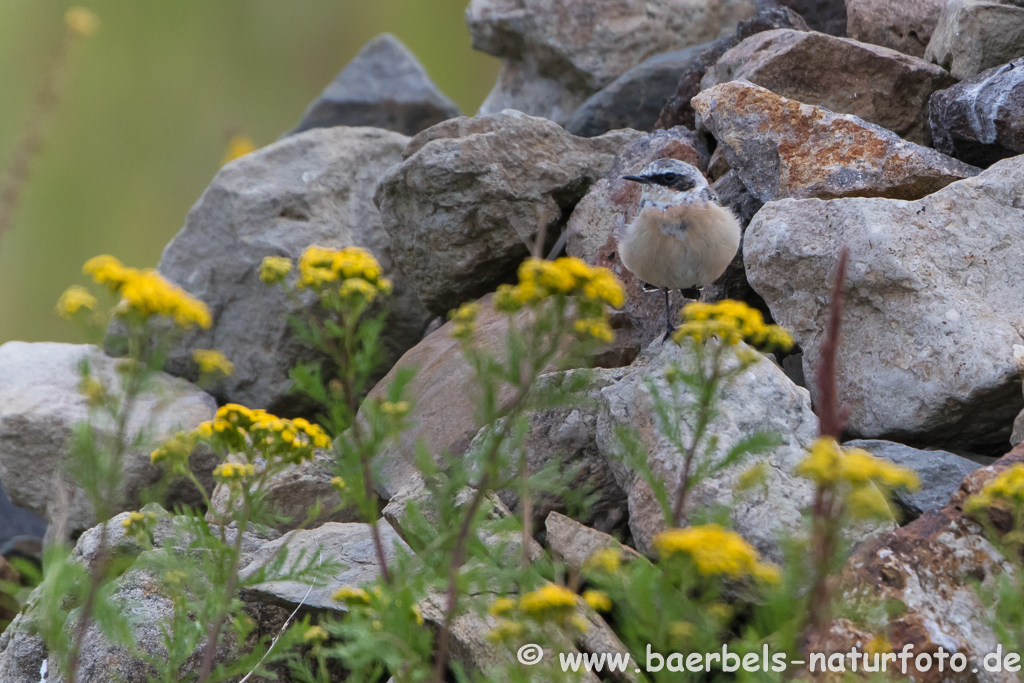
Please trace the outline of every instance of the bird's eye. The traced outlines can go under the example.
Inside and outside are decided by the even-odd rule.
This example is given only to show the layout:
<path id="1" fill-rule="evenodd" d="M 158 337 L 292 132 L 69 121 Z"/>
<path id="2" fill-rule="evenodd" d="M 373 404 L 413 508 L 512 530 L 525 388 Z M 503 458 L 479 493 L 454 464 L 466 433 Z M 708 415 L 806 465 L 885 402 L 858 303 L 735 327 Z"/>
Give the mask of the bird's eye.
<path id="1" fill-rule="evenodd" d="M 677 174 L 673 173 L 667 173 L 663 176 L 666 181 L 670 182 L 674 182 L 679 177 Z"/>

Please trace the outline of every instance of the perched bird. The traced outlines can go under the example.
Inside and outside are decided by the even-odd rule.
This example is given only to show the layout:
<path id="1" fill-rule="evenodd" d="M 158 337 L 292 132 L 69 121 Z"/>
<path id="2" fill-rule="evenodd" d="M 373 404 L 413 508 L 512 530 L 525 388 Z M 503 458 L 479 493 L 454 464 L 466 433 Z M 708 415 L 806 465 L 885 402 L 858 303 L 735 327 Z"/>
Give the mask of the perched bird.
<path id="1" fill-rule="evenodd" d="M 652 161 L 638 175 L 627 175 L 622 178 L 644 185 L 638 214 L 619 236 L 619 252 L 622 263 L 641 280 L 662 290 L 665 296 L 667 339 L 674 329 L 670 312 L 669 291 L 673 289 L 703 288 L 721 276 L 738 251 L 741 237 L 741 226 L 731 210 L 719 205 L 717 197 L 700 171 L 692 165 L 673 159 L 666 158 Z"/>

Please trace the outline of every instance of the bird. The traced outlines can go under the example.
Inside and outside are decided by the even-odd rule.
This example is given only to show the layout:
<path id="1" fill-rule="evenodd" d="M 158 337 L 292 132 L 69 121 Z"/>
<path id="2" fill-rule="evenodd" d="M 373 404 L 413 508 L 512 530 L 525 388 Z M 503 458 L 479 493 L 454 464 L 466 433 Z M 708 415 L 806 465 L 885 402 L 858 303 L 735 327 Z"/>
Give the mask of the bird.
<path id="1" fill-rule="evenodd" d="M 742 234 L 740 222 L 729 208 L 721 206 L 703 174 L 691 164 L 671 158 L 663 158 L 650 162 L 639 174 L 622 176 L 623 180 L 642 184 L 643 190 L 637 215 L 622 231 L 619 237 L 619 255 L 624 266 L 641 280 L 661 290 L 665 295 L 666 341 L 675 329 L 671 318 L 669 292 L 673 289 L 699 289 L 710 284 L 722 275 L 738 251 Z"/>

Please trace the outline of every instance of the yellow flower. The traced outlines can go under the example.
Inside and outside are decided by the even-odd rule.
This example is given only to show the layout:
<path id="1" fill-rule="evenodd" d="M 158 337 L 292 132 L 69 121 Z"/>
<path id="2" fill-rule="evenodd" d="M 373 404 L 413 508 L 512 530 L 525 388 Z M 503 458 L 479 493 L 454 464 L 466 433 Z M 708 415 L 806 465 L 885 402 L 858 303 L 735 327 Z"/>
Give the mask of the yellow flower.
<path id="1" fill-rule="evenodd" d="M 218 465 L 213 471 L 214 478 L 224 482 L 232 482 L 239 481 L 254 476 L 255 472 L 254 464 L 241 464 L 228 462 Z"/>
<path id="2" fill-rule="evenodd" d="M 331 480 L 331 484 L 333 488 L 340 492 L 345 488 L 346 484 L 343 478 L 339 476 L 334 476 Z"/>
<path id="3" fill-rule="evenodd" d="M 315 645 L 321 644 L 327 641 L 329 637 L 327 632 L 320 625 L 315 625 L 308 628 L 303 635 L 303 640 L 307 643 L 311 643 Z"/>
<path id="4" fill-rule="evenodd" d="M 584 569 L 599 570 L 609 573 L 613 573 L 618 571 L 621 565 L 621 552 L 614 548 L 604 548 L 595 552 L 588 558 L 584 564 Z"/>
<path id="5" fill-rule="evenodd" d="M 421 608 L 417 605 L 413 605 L 411 609 L 415 618 L 417 625 L 424 625 L 424 619 Z"/>
<path id="6" fill-rule="evenodd" d="M 219 373 L 227 376 L 232 374 L 234 369 L 233 365 L 221 351 L 213 349 L 208 350 L 204 349 L 197 349 L 193 351 L 193 358 L 199 367 L 201 373 L 206 374 L 210 374 Z"/>
<path id="7" fill-rule="evenodd" d="M 169 282 L 153 269 L 138 269 L 125 267 L 114 256 L 104 255 L 89 259 L 83 267 L 83 272 L 91 277 L 98 284 L 104 285 L 113 293 L 121 296 L 122 300 L 115 311 L 120 315 L 133 313 L 146 320 L 155 315 L 167 317 L 183 328 L 197 327 L 209 328 L 212 321 L 206 304 L 191 296 L 184 290 Z"/>
<path id="8" fill-rule="evenodd" d="M 97 303 L 96 298 L 87 290 L 83 287 L 75 285 L 68 288 L 61 296 L 58 300 L 56 308 L 57 314 L 66 319 L 71 319 L 81 310 L 94 310 Z"/>
<path id="9" fill-rule="evenodd" d="M 90 10 L 79 6 L 68 8 L 64 17 L 66 24 L 72 33 L 80 36 L 87 37 L 94 35 L 99 27 L 99 20 L 96 14 Z"/>
<path id="10" fill-rule="evenodd" d="M 106 388 L 104 384 L 94 376 L 89 375 L 82 378 L 79 384 L 79 390 L 86 398 L 88 405 L 93 406 L 97 406 L 101 404 L 106 396 Z"/>
<path id="11" fill-rule="evenodd" d="M 383 271 L 376 259 L 366 250 L 359 247 L 350 247 L 336 250 L 318 246 L 310 246 L 303 253 L 298 262 L 299 279 L 296 285 L 300 288 L 307 288 L 316 291 L 322 299 L 335 295 L 350 302 L 371 303 L 378 294 L 388 295 L 393 289 L 390 281 L 382 277 Z"/>
<path id="12" fill-rule="evenodd" d="M 260 267 L 259 274 L 260 280 L 267 285 L 272 285 L 283 281 L 287 275 L 291 272 L 293 265 L 291 259 L 284 257 L 272 256 L 268 256 L 263 259 Z"/>
<path id="13" fill-rule="evenodd" d="M 400 401 L 396 402 L 388 401 L 381 402 L 381 412 L 388 416 L 397 417 L 402 417 L 409 413 L 410 405 L 407 401 Z"/>
<path id="14" fill-rule="evenodd" d="M 488 610 L 488 613 L 493 616 L 499 616 L 515 609 L 516 601 L 510 598 L 503 597 L 495 600 L 490 606 Z"/>
<path id="15" fill-rule="evenodd" d="M 565 587 L 550 583 L 537 590 L 527 593 L 520 598 L 519 606 L 522 611 L 528 614 L 537 615 L 552 612 L 562 612 L 575 607 L 577 603 L 577 595 Z"/>
<path id="16" fill-rule="evenodd" d="M 532 306 L 550 297 L 560 295 L 581 297 L 580 305 L 584 308 L 588 306 L 600 308 L 605 305 L 619 307 L 624 303 L 625 295 L 621 285 L 611 272 L 604 268 L 590 266 L 577 257 L 566 257 L 550 261 L 533 258 L 528 259 L 521 264 L 518 271 L 519 283 L 514 286 L 504 285 L 498 288 L 494 300 L 496 309 L 512 313 L 526 306 Z"/>
<path id="17" fill-rule="evenodd" d="M 987 483 L 982 489 L 980 493 L 970 498 L 967 503 L 966 508 L 969 512 L 980 512 L 995 505 L 1008 506 L 1014 511 L 1024 504 L 1024 464 L 1018 463 L 1008 468 L 997 477 Z"/>
<path id="18" fill-rule="evenodd" d="M 586 318 L 574 320 L 574 330 L 583 335 L 588 336 L 600 341 L 608 343 L 614 341 L 614 334 L 607 321 L 603 318 Z"/>
<path id="19" fill-rule="evenodd" d="M 186 465 L 195 447 L 195 438 L 193 434 L 179 432 L 165 441 L 151 453 L 151 464 L 167 463 L 171 468 L 180 468 Z"/>
<path id="20" fill-rule="evenodd" d="M 594 610 L 600 612 L 609 612 L 612 608 L 612 602 L 609 596 L 604 591 L 594 590 L 586 590 L 582 595 L 585 602 Z"/>
<path id="21" fill-rule="evenodd" d="M 364 605 L 369 604 L 370 598 L 369 594 L 363 589 L 351 586 L 344 586 L 333 593 L 332 599 L 350 606 L 355 605 Z"/>
<path id="22" fill-rule="evenodd" d="M 488 632 L 487 638 L 493 642 L 501 642 L 513 639 L 521 635 L 524 631 L 524 626 L 520 623 L 506 619 L 502 619 L 498 621 L 497 625 Z"/>
<path id="23" fill-rule="evenodd" d="M 240 135 L 234 135 L 229 141 L 224 157 L 222 161 L 222 165 L 226 164 L 250 153 L 257 149 L 253 141 L 246 136 Z"/>
<path id="24" fill-rule="evenodd" d="M 712 304 L 697 302 L 689 304 L 683 309 L 681 316 L 683 323 L 672 336 L 676 344 L 682 344 L 686 340 L 701 343 L 713 337 L 717 338 L 724 344 L 733 346 L 743 341 L 759 347 L 774 349 L 787 350 L 793 346 L 792 338 L 783 328 L 765 323 L 761 313 L 742 302 L 731 300 L 725 300 Z M 749 362 L 756 359 L 746 353 L 742 360 Z"/>
<path id="25" fill-rule="evenodd" d="M 449 317 L 453 325 L 453 330 L 451 336 L 456 339 L 470 339 L 475 331 L 476 320 L 480 311 L 480 307 L 478 303 L 474 302 L 468 302 L 462 304 L 458 309 L 449 313 Z"/>
<path id="26" fill-rule="evenodd" d="M 705 576 L 725 576 L 731 578 L 750 576 L 758 577 L 767 575 L 757 550 L 736 533 L 713 524 L 683 529 L 672 529 L 659 533 L 653 540 L 654 546 L 662 557 L 667 559 L 679 555 L 689 556 L 698 572 Z"/>
<path id="27" fill-rule="evenodd" d="M 156 519 L 156 515 L 151 512 L 142 512 L 137 511 L 129 513 L 127 517 L 122 522 L 122 526 L 129 534 L 133 534 L 145 531 L 148 525 Z"/>

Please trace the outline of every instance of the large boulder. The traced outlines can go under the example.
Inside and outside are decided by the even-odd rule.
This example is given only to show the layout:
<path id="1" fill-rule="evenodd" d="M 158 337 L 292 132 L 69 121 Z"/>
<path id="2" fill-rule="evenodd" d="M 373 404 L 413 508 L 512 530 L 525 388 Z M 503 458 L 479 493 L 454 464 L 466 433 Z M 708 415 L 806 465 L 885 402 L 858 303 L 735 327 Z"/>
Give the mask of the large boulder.
<path id="1" fill-rule="evenodd" d="M 510 110 L 493 115 L 449 120 L 413 138 L 403 155 L 404 160 L 385 173 L 375 195 L 396 266 L 407 276 L 426 307 L 440 316 L 462 303 L 479 297 L 513 277 L 517 266 L 528 253 L 525 241 L 544 231 L 551 243 L 556 239 L 573 207 L 592 183 L 607 173 L 620 146 L 640 134 L 634 131 L 618 131 L 594 138 L 578 138 L 550 121 Z"/>
<path id="2" fill-rule="evenodd" d="M 108 357 L 94 346 L 53 343 L 9 342 L 0 347 L 0 480 L 11 502 L 48 520 L 61 519 L 66 534 L 75 534 L 95 524 L 95 515 L 84 490 L 74 482 L 66 470 L 67 458 L 76 426 L 90 419 L 90 407 L 80 388 L 80 364 L 88 363 L 91 374 L 117 395 L 124 387 L 117 367 L 122 361 Z M 193 385 L 159 372 L 133 406 L 125 437 L 129 445 L 121 466 L 123 499 L 117 503 L 122 511 L 138 508 L 143 491 L 161 479 L 161 469 L 150 464 L 150 454 L 159 442 L 182 430 L 189 431 L 213 416 L 217 406 L 213 398 Z M 216 459 L 207 449 L 194 453 L 191 465 L 209 491 L 213 488 L 211 473 Z M 191 485 L 179 484 L 168 492 L 165 504 L 201 505 L 202 497 Z M 97 410 L 91 419 L 101 443 L 116 438 L 116 425 Z"/>
<path id="3" fill-rule="evenodd" d="M 1000 159 L 1024 153 L 1024 58 L 985 71 L 950 88 L 933 94 L 930 101 L 930 123 L 935 148 L 969 163 L 987 167 Z"/>
<path id="4" fill-rule="evenodd" d="M 764 358 L 724 388 L 710 432 L 717 438 L 717 445 L 709 454 L 712 459 L 719 459 L 740 440 L 760 431 L 771 431 L 779 437 L 779 445 L 767 453 L 728 468 L 699 484 L 688 496 L 688 514 L 721 504 L 731 508 L 732 527 L 771 559 L 781 560 L 780 532 L 797 532 L 802 526 L 801 511 L 813 501 L 813 485 L 793 472 L 817 436 L 818 425 L 807 391 L 793 384 L 776 365 Z M 619 372 L 615 383 L 602 390 L 603 409 L 597 425 L 597 445 L 612 464 L 618 482 L 628 494 L 629 524 L 637 549 L 650 554 L 654 535 L 666 528 L 663 512 L 642 472 L 629 464 L 617 434 L 621 428 L 633 429 L 646 450 L 647 467 L 665 483 L 673 502 L 685 458 L 660 431 L 648 383 L 652 383 L 662 397 L 671 403 L 673 398 L 664 373 L 667 364 L 692 362 L 692 352 L 670 342 L 656 341 L 629 367 Z M 756 460 L 767 462 L 765 486 L 749 492 L 738 503 L 734 501 L 738 478 Z M 691 428 L 684 419 L 680 435 L 684 443 L 692 436 Z M 694 398 L 680 389 L 680 401 L 686 405 Z"/>
<path id="5" fill-rule="evenodd" d="M 1024 266 L 1018 256 L 1024 237 L 1024 156 L 1001 161 L 975 178 L 958 182 L 915 202 L 880 199 L 782 200 L 765 205 L 748 227 L 743 248 L 749 282 L 767 302 L 776 320 L 790 330 L 802 348 L 804 374 L 812 378 L 819 365 L 835 264 L 844 244 L 851 250 L 842 344 L 838 350 L 840 398 L 850 406 L 849 429 L 856 436 L 986 452 L 1007 443 L 1014 418 L 1022 407 L 1020 366 L 1015 353 L 1024 342 L 1024 310 L 1021 306 Z"/>
<path id="6" fill-rule="evenodd" d="M 804 17 L 811 29 L 838 36 L 846 35 L 848 18 L 846 3 L 842 0 L 762 0 L 767 5 L 776 4 L 789 8 Z"/>
<path id="7" fill-rule="evenodd" d="M 847 34 L 853 39 L 894 49 L 912 56 L 923 57 L 937 23 L 939 15 L 945 4 L 945 0 L 859 0 L 846 0 L 848 19 Z"/>
<path id="8" fill-rule="evenodd" d="M 360 246 L 372 252 L 396 287 L 385 304 L 391 309 L 382 338 L 388 352 L 395 358 L 420 339 L 429 317 L 405 278 L 392 265 L 389 241 L 371 197 L 378 180 L 390 166 L 398 162 L 408 137 L 375 128 L 320 128 L 287 138 L 224 166 L 190 212 L 185 226 L 164 250 L 159 266 L 160 273 L 207 303 L 214 317 L 213 327 L 188 333 L 171 351 L 167 366 L 170 373 L 191 378 L 197 374 L 191 355 L 195 348 L 219 348 L 234 363 L 235 371 L 216 390 L 219 399 L 284 413 L 295 412 L 297 398 L 291 394 L 289 370 L 301 360 L 313 358 L 287 319 L 314 307 L 314 295 L 307 293 L 292 301 L 279 288 L 266 286 L 259 279 L 259 268 L 264 256 L 298 257 L 310 244 L 333 248 Z"/>
<path id="9" fill-rule="evenodd" d="M 912 142 L 927 144 L 930 136 L 927 121 L 928 98 L 937 90 L 952 86 L 955 81 L 946 71 L 928 62 L 887 48 L 816 32 L 780 29 L 755 34 L 728 51 L 707 72 L 701 82 L 702 90 L 727 81 L 747 80 L 784 97 L 824 108 L 839 114 L 851 114 L 883 127 Z M 837 86 L 837 74 L 842 74 L 842 86 Z"/>
<path id="10" fill-rule="evenodd" d="M 642 188 L 636 183 L 624 180 L 620 176 L 639 172 L 649 163 L 660 158 L 672 158 L 689 163 L 702 170 L 707 169 L 708 153 L 703 141 L 691 131 L 681 126 L 645 135 L 623 146 L 606 176 L 594 184 L 573 211 L 567 226 L 566 252 L 591 264 L 610 268 L 625 286 L 626 300 L 622 310 L 612 313 L 612 324 L 615 331 L 614 354 L 608 354 L 602 366 L 627 365 L 653 340 L 664 334 L 663 300 L 660 293 L 645 292 L 641 281 L 623 266 L 618 256 L 618 234 L 636 217 Z"/>
<path id="11" fill-rule="evenodd" d="M 786 28 L 806 31 L 810 29 L 800 15 L 785 7 L 768 7 L 759 11 L 756 16 L 741 22 L 733 33 L 706 45 L 699 58 L 695 61 L 681 74 L 674 94 L 666 103 L 656 124 L 657 128 L 666 129 L 678 126 L 695 127 L 695 118 L 691 100 L 700 90 L 700 83 L 708 68 L 712 66 L 728 51 L 747 38 L 757 33 L 778 29 Z"/>
<path id="12" fill-rule="evenodd" d="M 745 81 L 735 81 L 717 85 L 694 98 L 693 105 L 703 124 L 724 147 L 729 166 L 737 172 L 751 194 L 764 203 L 784 198 L 883 197 L 912 200 L 928 195 L 957 180 L 977 175 L 977 169 L 933 150 L 907 141 L 879 126 L 868 123 L 854 116 L 835 114 L 826 109 L 791 100 Z"/>
<path id="13" fill-rule="evenodd" d="M 512 108 L 563 123 L 579 104 L 631 68 L 654 55 L 707 42 L 754 13 L 754 0 L 602 0 L 597 3 L 585 0 L 471 0 L 466 15 L 474 48 L 506 60 L 498 83 L 481 108 L 480 114 L 491 114 L 506 108 Z"/>
<path id="14" fill-rule="evenodd" d="M 309 105 L 300 122 L 289 134 L 293 134 L 314 128 L 342 126 L 363 126 L 385 129 L 412 136 L 439 122 L 460 115 L 457 106 L 443 94 L 431 80 L 422 66 L 405 46 L 393 35 L 381 34 L 366 44 L 314 101 Z"/>
<path id="15" fill-rule="evenodd" d="M 946 0 L 925 53 L 925 59 L 932 61 L 946 69 L 958 80 L 969 78 L 985 70 L 1010 61 L 1024 55 L 1024 8 L 1018 0 Z"/>

